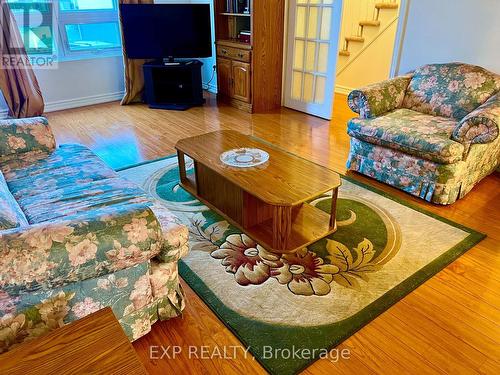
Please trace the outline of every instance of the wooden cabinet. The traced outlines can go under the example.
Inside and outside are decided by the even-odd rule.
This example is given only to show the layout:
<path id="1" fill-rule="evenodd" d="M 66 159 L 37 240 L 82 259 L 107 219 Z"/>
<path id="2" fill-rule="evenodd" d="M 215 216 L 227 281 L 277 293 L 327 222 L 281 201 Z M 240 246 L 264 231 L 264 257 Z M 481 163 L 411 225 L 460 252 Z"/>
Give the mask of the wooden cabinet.
<path id="1" fill-rule="evenodd" d="M 240 13 L 234 12 L 234 8 L 228 9 L 228 0 L 214 0 L 215 12 L 215 35 L 217 58 L 217 66 L 219 99 L 248 112 L 263 112 L 279 108 L 281 103 L 283 52 L 284 18 L 285 0 L 250 0 L 249 13 L 237 8 Z"/>
<path id="2" fill-rule="evenodd" d="M 233 99 L 247 103 L 251 103 L 251 64 L 243 62 L 220 57 L 217 58 L 218 86 L 219 94 L 227 99 Z"/>
<path id="3" fill-rule="evenodd" d="M 224 58 L 217 58 L 217 63 L 218 89 L 218 94 L 227 97 L 232 97 L 232 79 L 231 74 L 232 76 L 231 60 Z"/>
<path id="4" fill-rule="evenodd" d="M 251 62 L 251 52 L 248 50 L 233 48 L 219 45 L 218 47 L 217 45 L 217 55 L 222 57 L 226 57 L 231 59 L 236 60 L 247 62 Z"/>
<path id="5" fill-rule="evenodd" d="M 236 61 L 232 61 L 232 66 L 231 73 L 232 71 L 233 89 L 233 93 L 232 97 L 235 99 L 241 100 L 246 102 L 250 102 L 251 98 L 250 93 L 250 64 L 242 62 Z"/>

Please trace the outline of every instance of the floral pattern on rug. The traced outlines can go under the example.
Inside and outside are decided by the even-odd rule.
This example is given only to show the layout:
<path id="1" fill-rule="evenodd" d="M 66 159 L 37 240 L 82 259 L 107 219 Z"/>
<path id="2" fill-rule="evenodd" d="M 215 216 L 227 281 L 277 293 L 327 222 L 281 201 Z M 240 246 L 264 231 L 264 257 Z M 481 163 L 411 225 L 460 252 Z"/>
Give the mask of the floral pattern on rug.
<path id="1" fill-rule="evenodd" d="M 347 288 L 360 289 L 360 281 L 368 282 L 370 273 L 378 271 L 383 265 L 375 255 L 373 243 L 365 238 L 350 250 L 344 243 L 330 239 L 326 239 L 326 249 L 327 255 L 323 258 L 304 247 L 296 253 L 279 255 L 269 252 L 244 233 L 233 233 L 225 237 L 225 233 L 234 231 L 226 221 L 220 221 L 207 225 L 207 221 L 202 213 L 192 217 L 191 236 L 193 250 L 211 250 L 210 254 L 213 258 L 221 260 L 221 265 L 225 267 L 226 272 L 234 274 L 235 281 L 242 286 L 261 284 L 274 277 L 281 285 L 286 285 L 291 292 L 297 295 L 326 295 L 331 292 L 330 284 L 334 282 Z M 394 254 L 399 249 L 393 248 Z"/>

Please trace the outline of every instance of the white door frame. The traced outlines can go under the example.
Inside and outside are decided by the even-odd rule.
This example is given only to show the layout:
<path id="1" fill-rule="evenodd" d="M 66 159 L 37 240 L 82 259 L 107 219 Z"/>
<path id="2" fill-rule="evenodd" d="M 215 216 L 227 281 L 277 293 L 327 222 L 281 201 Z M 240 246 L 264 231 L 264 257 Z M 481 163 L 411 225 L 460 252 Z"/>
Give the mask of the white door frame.
<path id="1" fill-rule="evenodd" d="M 403 46 L 406 34 L 406 30 L 408 15 L 411 4 L 411 0 L 400 0 L 400 6 L 398 22 L 393 50 L 393 54 L 390 72 L 390 77 L 394 77 L 401 74 L 400 69 L 401 53 L 402 55 Z M 401 72 L 404 74 L 407 72 Z"/>
<path id="2" fill-rule="evenodd" d="M 287 0 L 287 6 L 288 10 L 287 15 L 287 25 L 285 35 L 285 41 L 284 78 L 283 103 L 285 106 L 323 118 L 331 119 L 333 110 L 333 100 L 335 84 L 336 68 L 340 35 L 340 29 L 342 14 L 343 0 L 333 0 L 331 19 L 328 59 L 328 67 L 326 77 L 324 99 L 322 103 L 308 103 L 304 101 L 294 99 L 291 97 L 292 81 L 294 44 L 295 24 L 290 23 L 296 19 L 296 0 Z"/>

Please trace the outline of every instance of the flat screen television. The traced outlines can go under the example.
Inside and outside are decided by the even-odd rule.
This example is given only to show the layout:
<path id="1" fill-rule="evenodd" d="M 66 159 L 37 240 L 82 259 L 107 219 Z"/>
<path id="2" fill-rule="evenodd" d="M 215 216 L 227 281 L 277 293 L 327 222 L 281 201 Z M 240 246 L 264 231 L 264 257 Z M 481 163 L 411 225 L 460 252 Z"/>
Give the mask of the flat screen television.
<path id="1" fill-rule="evenodd" d="M 199 58 L 212 56 L 212 48 L 210 14 L 210 4 L 121 4 L 120 8 L 122 21 L 122 29 L 127 57 L 142 59 L 168 59 L 172 61 L 175 58 Z"/>

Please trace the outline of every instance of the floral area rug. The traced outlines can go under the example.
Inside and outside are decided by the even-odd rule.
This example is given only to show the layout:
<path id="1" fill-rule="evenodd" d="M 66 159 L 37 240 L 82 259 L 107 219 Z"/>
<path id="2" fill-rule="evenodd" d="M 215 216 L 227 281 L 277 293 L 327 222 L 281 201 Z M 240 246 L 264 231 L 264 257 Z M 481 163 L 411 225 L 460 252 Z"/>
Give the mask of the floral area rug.
<path id="1" fill-rule="evenodd" d="M 347 178 L 343 178 L 337 205 L 337 232 L 294 254 L 281 255 L 270 253 L 223 218 L 203 205 L 179 186 L 177 157 L 167 158 L 119 171 L 122 176 L 138 184 L 172 210 L 190 229 L 190 253 L 180 264 L 180 275 L 242 342 L 268 371 L 274 374 L 291 374 L 299 371 L 337 345 L 481 240 L 484 235 L 435 215 L 423 212 L 368 186 Z M 331 206 L 331 196 L 327 195 L 310 202 L 328 213 Z"/>

